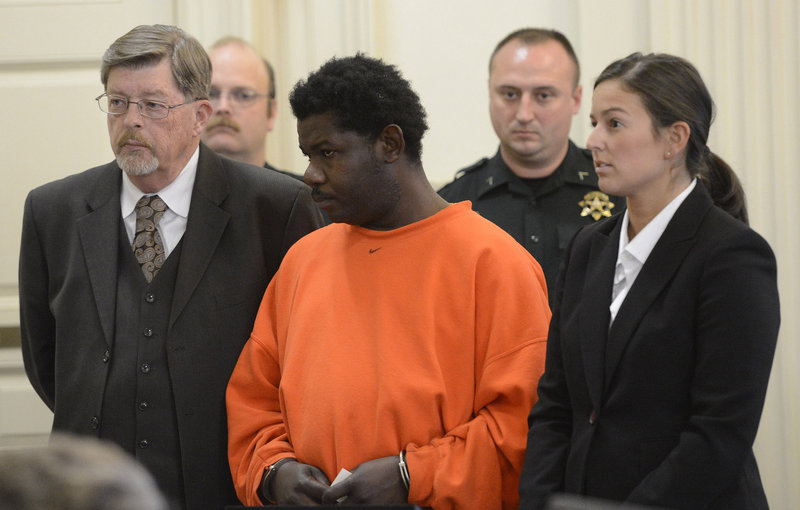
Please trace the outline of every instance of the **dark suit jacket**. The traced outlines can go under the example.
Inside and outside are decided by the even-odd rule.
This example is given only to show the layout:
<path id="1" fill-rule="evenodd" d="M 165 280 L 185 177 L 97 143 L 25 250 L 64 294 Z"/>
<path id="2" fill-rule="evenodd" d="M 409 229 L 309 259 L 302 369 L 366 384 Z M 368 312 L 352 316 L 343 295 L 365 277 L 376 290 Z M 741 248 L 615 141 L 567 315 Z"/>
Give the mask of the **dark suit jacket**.
<path id="1" fill-rule="evenodd" d="M 187 508 L 216 510 L 236 501 L 227 460 L 225 388 L 241 349 L 248 338 L 262 294 L 290 245 L 322 222 L 308 188 L 294 179 L 218 156 L 202 144 L 186 230 L 183 238 L 166 343 L 168 363 L 178 422 Z M 102 401 L 114 338 L 118 238 L 121 234 L 120 203 L 121 169 L 113 162 L 31 190 L 25 205 L 19 275 L 21 310 L 22 351 L 28 376 L 41 398 L 54 412 L 54 429 L 97 436 L 103 413 Z"/>
<path id="2" fill-rule="evenodd" d="M 679 208 L 648 258 L 609 331 L 609 311 L 622 214 L 581 230 L 572 241 L 560 279 L 547 347 L 546 370 L 538 385 L 539 399 L 530 416 L 527 452 L 520 485 L 522 508 L 540 508 L 549 493 L 565 492 L 669 508 L 758 509 L 767 507 L 752 448 L 762 410 L 779 327 L 779 305 L 776 281 L 776 262 L 770 247 L 758 234 L 713 205 L 706 188 L 699 183 Z"/>

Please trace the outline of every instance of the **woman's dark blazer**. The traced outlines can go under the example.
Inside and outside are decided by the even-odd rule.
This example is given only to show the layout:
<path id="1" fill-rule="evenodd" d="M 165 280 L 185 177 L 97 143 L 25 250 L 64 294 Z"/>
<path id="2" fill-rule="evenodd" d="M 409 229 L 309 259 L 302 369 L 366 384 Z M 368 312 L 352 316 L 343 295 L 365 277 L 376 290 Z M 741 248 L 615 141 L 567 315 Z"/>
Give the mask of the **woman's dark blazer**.
<path id="1" fill-rule="evenodd" d="M 764 402 L 780 322 L 775 258 L 767 242 L 750 228 L 713 205 L 706 188 L 699 183 L 677 210 L 648 258 L 609 330 L 609 307 L 623 215 L 583 228 L 571 242 L 559 280 L 547 347 L 546 370 L 538 385 L 539 399 L 530 416 L 527 450 L 520 486 L 522 508 L 541 508 L 550 493 L 565 492 L 669 508 L 764 509 L 767 504 L 752 448 Z"/>

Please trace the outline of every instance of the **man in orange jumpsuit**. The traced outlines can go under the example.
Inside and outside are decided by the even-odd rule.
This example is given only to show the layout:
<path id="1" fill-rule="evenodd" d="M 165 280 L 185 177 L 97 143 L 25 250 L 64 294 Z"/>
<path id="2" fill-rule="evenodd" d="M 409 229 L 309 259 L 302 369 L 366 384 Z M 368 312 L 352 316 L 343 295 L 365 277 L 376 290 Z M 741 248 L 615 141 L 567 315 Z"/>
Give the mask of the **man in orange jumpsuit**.
<path id="1" fill-rule="evenodd" d="M 536 384 L 543 369 L 549 313 L 545 280 L 538 263 L 504 231 L 472 211 L 469 202 L 449 204 L 430 186 L 421 164 L 421 140 L 427 126 L 420 100 L 396 68 L 363 55 L 331 60 L 295 87 L 289 99 L 298 122 L 299 146 L 310 161 L 304 177 L 316 201 L 334 223 L 301 239 L 289 252 L 265 294 L 253 330 L 234 371 L 227 390 L 230 465 L 239 498 L 247 505 L 328 503 L 367 504 L 409 503 L 436 508 L 516 508 L 527 430 L 527 416 L 536 399 Z M 351 473 L 344 481 L 330 484 L 341 473 Z"/>

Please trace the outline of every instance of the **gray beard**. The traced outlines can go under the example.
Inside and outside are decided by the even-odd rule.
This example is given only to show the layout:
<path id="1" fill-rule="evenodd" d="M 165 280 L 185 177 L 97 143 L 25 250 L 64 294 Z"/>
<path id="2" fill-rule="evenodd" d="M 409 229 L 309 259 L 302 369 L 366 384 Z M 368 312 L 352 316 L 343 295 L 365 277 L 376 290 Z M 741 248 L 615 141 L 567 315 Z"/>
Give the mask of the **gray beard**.
<path id="1" fill-rule="evenodd" d="M 159 164 L 158 158 L 152 155 L 148 158 L 142 158 L 134 156 L 128 156 L 117 154 L 116 160 L 120 168 L 129 176 L 146 176 L 156 171 Z"/>

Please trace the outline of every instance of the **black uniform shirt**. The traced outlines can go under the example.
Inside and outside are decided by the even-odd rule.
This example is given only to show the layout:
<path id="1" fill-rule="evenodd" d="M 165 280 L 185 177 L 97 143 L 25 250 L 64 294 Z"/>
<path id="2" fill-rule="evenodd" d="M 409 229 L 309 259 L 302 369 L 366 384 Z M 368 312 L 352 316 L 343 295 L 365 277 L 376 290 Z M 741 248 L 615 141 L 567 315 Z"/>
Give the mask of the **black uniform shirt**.
<path id="1" fill-rule="evenodd" d="M 567 245 L 578 228 L 624 210 L 625 202 L 623 198 L 605 195 L 597 189 L 597 179 L 590 151 L 578 148 L 570 141 L 565 159 L 551 175 L 536 182 L 535 191 L 525 181 L 514 174 L 503 160 L 499 150 L 492 159 L 484 158 L 475 164 L 456 173 L 456 179 L 439 190 L 439 195 L 451 202 L 470 200 L 475 211 L 504 229 L 530 252 L 542 267 L 547 283 L 551 304 L 560 265 Z"/>

